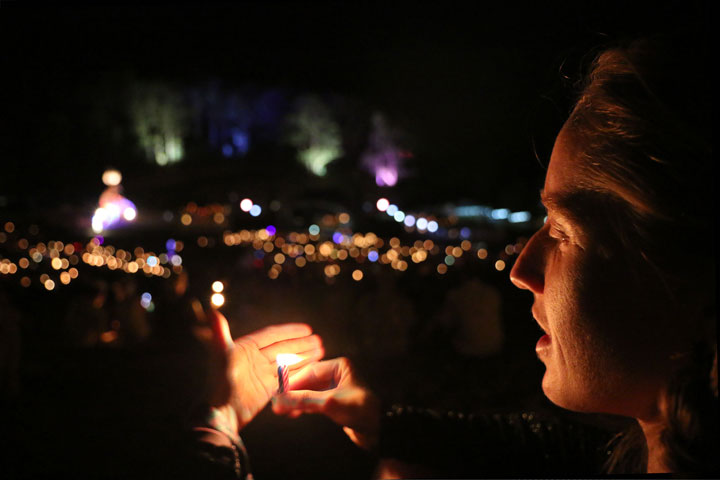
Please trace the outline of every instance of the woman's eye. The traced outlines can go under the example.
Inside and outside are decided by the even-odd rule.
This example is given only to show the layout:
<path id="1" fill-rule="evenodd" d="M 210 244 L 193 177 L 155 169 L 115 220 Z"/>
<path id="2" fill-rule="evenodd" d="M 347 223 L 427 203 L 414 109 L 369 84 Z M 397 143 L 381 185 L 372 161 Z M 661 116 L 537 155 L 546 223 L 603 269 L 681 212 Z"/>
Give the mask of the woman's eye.
<path id="1" fill-rule="evenodd" d="M 565 232 L 554 226 L 550 228 L 550 236 L 555 239 L 558 240 L 563 243 L 569 241 L 569 237 L 565 234 Z"/>

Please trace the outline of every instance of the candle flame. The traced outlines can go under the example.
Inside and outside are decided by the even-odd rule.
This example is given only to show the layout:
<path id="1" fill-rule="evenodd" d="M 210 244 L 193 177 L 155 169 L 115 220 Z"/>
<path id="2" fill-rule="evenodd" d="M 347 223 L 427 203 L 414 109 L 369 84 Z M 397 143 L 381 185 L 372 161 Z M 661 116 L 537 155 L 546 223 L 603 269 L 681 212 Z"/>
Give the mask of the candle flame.
<path id="1" fill-rule="evenodd" d="M 278 354 L 276 357 L 276 361 L 279 366 L 288 366 L 293 365 L 301 361 L 303 359 L 299 355 L 293 354 Z"/>

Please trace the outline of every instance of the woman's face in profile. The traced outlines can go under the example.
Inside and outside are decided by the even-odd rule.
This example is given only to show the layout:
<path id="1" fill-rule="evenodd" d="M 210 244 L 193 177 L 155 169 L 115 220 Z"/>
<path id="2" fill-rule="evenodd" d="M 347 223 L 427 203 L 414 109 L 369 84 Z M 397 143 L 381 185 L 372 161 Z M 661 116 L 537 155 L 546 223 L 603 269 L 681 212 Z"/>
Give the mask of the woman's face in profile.
<path id="1" fill-rule="evenodd" d="M 545 333 L 536 346 L 537 356 L 547 366 L 542 385 L 546 396 L 559 406 L 578 411 L 614 413 L 639 418 L 655 415 L 655 402 L 662 384 L 671 342 L 656 300 L 647 290 L 645 282 L 628 272 L 624 256 L 606 252 L 609 229 L 605 228 L 608 211 L 601 207 L 603 194 L 587 186 L 593 182 L 582 168 L 571 134 L 564 127 L 556 140 L 541 196 L 547 209 L 547 222 L 532 237 L 520 255 L 511 273 L 511 279 L 517 287 L 530 290 L 534 294 L 533 316 Z"/>

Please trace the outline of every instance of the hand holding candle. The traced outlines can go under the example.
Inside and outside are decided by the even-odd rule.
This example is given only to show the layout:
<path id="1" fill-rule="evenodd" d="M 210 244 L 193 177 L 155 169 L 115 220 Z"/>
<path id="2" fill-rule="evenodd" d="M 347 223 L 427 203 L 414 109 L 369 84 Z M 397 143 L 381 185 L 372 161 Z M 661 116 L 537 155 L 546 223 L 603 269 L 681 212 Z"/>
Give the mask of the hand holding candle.
<path id="1" fill-rule="evenodd" d="M 294 364 L 286 363 L 288 371 L 297 370 L 311 362 L 318 360 L 325 354 L 320 337 L 312 334 L 311 328 L 307 324 L 295 323 L 269 326 L 233 341 L 226 319 L 219 311 L 212 311 L 209 315 L 212 327 L 215 350 L 222 357 L 221 368 L 224 372 L 219 375 L 214 387 L 213 406 L 221 407 L 230 406 L 236 414 L 238 429 L 242 429 L 267 403 L 275 392 L 278 384 L 277 375 L 278 366 L 276 362 L 278 354 L 293 354 Z"/>
<path id="2" fill-rule="evenodd" d="M 312 363 L 294 375 L 286 390 L 273 399 L 273 411 L 278 414 L 296 417 L 304 413 L 321 413 L 343 427 L 346 434 L 358 445 L 368 449 L 374 447 L 378 438 L 380 418 L 380 402 L 374 394 L 356 381 L 351 364 L 345 357 Z"/>

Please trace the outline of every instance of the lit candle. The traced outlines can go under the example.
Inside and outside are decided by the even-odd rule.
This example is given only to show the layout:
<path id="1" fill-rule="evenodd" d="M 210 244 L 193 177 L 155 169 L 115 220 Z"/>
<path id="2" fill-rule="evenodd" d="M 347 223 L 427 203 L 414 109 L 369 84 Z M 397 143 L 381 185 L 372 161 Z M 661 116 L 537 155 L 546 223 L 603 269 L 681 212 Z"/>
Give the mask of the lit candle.
<path id="1" fill-rule="evenodd" d="M 289 390 L 288 386 L 289 382 L 289 366 L 293 365 L 302 360 L 302 357 L 295 354 L 278 354 L 276 358 L 278 377 L 278 393 L 283 393 Z"/>

